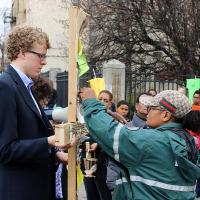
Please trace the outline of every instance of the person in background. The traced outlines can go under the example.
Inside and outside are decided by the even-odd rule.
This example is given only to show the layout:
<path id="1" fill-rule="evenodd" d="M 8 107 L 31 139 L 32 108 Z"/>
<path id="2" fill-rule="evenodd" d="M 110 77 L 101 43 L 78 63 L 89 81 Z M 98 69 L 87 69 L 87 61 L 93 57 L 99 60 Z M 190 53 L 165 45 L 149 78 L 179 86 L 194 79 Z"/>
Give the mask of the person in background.
<path id="1" fill-rule="evenodd" d="M 129 127 L 145 127 L 146 125 L 146 118 L 148 113 L 147 111 L 147 107 L 149 102 L 153 97 L 150 95 L 146 93 L 140 93 L 137 97 L 136 99 L 135 108 L 136 111 L 132 119 L 133 120 L 126 125 Z"/>
<path id="2" fill-rule="evenodd" d="M 104 90 L 100 91 L 98 98 L 98 100 L 102 102 L 108 110 L 109 109 L 110 109 L 113 102 L 113 96 L 111 92 L 107 90 Z"/>
<path id="3" fill-rule="evenodd" d="M 190 130 L 187 131 L 191 134 L 189 135 L 191 135 L 196 138 L 196 143 L 198 148 L 199 154 L 200 156 L 200 136 L 199 132 L 194 132 Z M 199 198 L 200 196 L 200 179 L 198 179 L 196 183 L 196 187 L 195 190 L 196 194 L 196 198 Z M 194 112 L 199 112 L 200 114 L 200 110 L 197 111 L 197 110 Z"/>
<path id="4" fill-rule="evenodd" d="M 129 106 L 128 102 L 124 101 L 126 100 L 122 100 L 118 102 L 116 108 L 116 112 L 121 115 L 125 118 L 127 122 L 130 121 L 129 116 Z"/>
<path id="5" fill-rule="evenodd" d="M 154 97 L 157 93 L 158 92 L 154 89 L 149 89 L 147 93 L 148 94 Z"/>
<path id="6" fill-rule="evenodd" d="M 183 87 L 179 87 L 177 91 L 187 96 L 187 88 Z"/>
<path id="7" fill-rule="evenodd" d="M 196 90 L 193 95 L 193 105 L 191 106 L 195 107 L 192 109 L 199 110 L 200 110 L 200 90 Z"/>
<path id="8" fill-rule="evenodd" d="M 116 121 L 108 114 L 106 109 L 96 100 L 94 91 L 90 88 L 81 88 L 80 93 L 84 110 L 84 118 L 88 128 L 92 136 L 106 153 L 126 168 L 116 182 L 117 186 L 114 191 L 113 200 L 130 199 L 128 200 L 141 199 L 152 199 L 161 200 L 166 199 L 175 200 L 179 199 L 190 200 L 195 199 L 195 195 L 194 190 L 196 181 L 200 176 L 200 169 L 197 164 L 198 158 L 198 151 L 193 137 L 189 135 L 186 129 L 199 132 L 200 130 L 199 124 L 200 118 L 200 114 L 191 110 L 191 105 L 187 97 L 174 90 L 168 90 L 161 92 L 154 97 L 150 103 L 148 108 L 147 123 L 149 129 L 135 128 L 134 130 L 122 125 Z"/>
<path id="9" fill-rule="evenodd" d="M 200 90 L 196 90 L 193 95 L 193 101 L 192 110 L 193 110 L 200 113 Z M 188 130 L 192 136 L 194 136 L 196 139 L 199 151 L 200 153 L 200 136 L 199 132 L 194 132 L 190 130 Z M 196 192 L 196 196 L 197 198 L 200 197 L 200 179 L 198 179 L 197 182 L 195 192 Z"/>
<path id="10" fill-rule="evenodd" d="M 84 160 L 86 157 L 86 142 L 90 142 L 90 151 L 93 157 L 95 154 L 95 158 L 97 158 L 97 167 L 96 171 L 92 174 L 95 177 L 88 177 L 84 176 L 84 184 L 86 192 L 87 198 L 87 200 L 111 200 L 112 198 L 111 193 L 108 188 L 106 184 L 107 166 L 107 156 L 102 150 L 93 138 L 91 138 L 90 135 L 86 135 L 90 137 L 88 140 L 84 141 L 82 145 L 81 160 L 81 169 L 84 175 L 85 173 L 85 164 Z M 107 90 L 102 90 L 99 94 L 98 99 L 105 108 L 108 109 L 111 107 L 113 96 L 111 92 Z"/>
<path id="11" fill-rule="evenodd" d="M 43 109 L 47 107 L 50 99 L 51 99 L 53 93 L 53 89 L 49 83 L 49 80 L 48 79 L 39 77 L 40 78 L 33 79 L 34 84 L 33 85 L 33 91 L 34 91 L 36 95 L 39 100 L 39 102 L 41 106 Z"/>

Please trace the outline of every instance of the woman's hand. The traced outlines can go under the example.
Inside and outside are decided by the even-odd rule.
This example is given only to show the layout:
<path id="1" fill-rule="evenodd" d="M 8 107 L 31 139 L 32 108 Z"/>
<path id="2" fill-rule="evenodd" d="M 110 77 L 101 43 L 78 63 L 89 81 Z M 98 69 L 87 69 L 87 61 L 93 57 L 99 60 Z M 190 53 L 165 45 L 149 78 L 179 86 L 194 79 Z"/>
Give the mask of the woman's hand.
<path id="1" fill-rule="evenodd" d="M 63 151 L 58 151 L 57 153 L 56 151 L 56 156 L 62 163 L 66 165 L 68 162 L 68 153 L 62 152 Z"/>
<path id="2" fill-rule="evenodd" d="M 90 145 L 90 151 L 92 152 L 96 150 L 98 145 L 97 143 L 94 143 Z"/>

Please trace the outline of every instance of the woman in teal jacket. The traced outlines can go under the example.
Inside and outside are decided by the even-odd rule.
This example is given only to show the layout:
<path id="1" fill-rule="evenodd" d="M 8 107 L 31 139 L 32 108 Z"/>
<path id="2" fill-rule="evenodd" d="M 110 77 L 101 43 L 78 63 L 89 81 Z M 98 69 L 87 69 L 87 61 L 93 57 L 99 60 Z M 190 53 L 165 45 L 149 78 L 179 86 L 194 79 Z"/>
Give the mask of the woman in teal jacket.
<path id="1" fill-rule="evenodd" d="M 183 95 L 176 91 L 170 90 L 164 91 L 156 95 L 149 104 L 149 112 L 147 118 L 147 125 L 153 129 L 143 129 L 135 128 L 134 130 L 124 126 L 116 121 L 107 114 L 105 106 L 96 100 L 94 92 L 89 88 L 81 88 L 80 95 L 83 101 L 84 113 L 85 120 L 88 127 L 94 140 L 101 146 L 103 150 L 123 166 L 119 177 L 116 183 L 116 188 L 112 199 L 119 200 L 195 200 L 195 195 L 194 191 L 196 180 L 200 175 L 200 169 L 197 165 L 197 150 L 196 145 L 192 137 L 186 132 L 185 128 L 195 131 L 200 131 L 199 123 L 200 121 L 200 116 L 199 112 L 191 111 L 191 106 L 186 96 Z"/>

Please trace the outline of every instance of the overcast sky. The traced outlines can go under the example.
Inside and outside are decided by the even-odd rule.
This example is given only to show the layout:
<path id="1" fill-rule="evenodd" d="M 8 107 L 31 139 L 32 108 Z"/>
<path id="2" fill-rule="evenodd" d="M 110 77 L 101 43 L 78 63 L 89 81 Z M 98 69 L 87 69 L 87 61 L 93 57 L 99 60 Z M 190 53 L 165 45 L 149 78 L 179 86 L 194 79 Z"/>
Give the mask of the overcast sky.
<path id="1" fill-rule="evenodd" d="M 3 14 L 5 11 L 10 12 L 11 10 L 11 0 L 0 0 L 0 35 L 3 34 L 8 31 L 8 25 L 7 23 L 4 27 L 3 18 Z"/>

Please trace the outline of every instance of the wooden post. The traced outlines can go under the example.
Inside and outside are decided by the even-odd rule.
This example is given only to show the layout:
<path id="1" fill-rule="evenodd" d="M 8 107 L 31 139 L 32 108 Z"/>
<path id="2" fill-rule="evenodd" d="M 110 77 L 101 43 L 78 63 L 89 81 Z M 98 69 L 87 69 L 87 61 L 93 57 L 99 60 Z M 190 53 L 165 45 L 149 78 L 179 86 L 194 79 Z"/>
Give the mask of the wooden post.
<path id="1" fill-rule="evenodd" d="M 70 123 L 76 122 L 76 113 L 77 93 L 77 61 L 76 63 L 77 57 L 78 48 L 77 27 L 77 23 L 78 7 L 74 6 L 72 6 L 69 11 L 69 58 L 68 79 L 68 122 L 72 122 Z M 76 188 L 76 147 L 75 147 L 68 149 L 68 200 L 75 200 L 77 199 Z"/>
<path id="2" fill-rule="evenodd" d="M 87 25 L 89 18 L 88 14 L 84 12 L 84 11 L 77 6 L 72 6 L 69 10 L 69 58 L 68 79 L 68 122 L 72 123 L 76 122 L 76 118 L 77 96 L 77 85 L 77 71 L 78 73 L 77 67 L 78 45 L 78 39 L 83 31 L 84 29 Z M 68 200 L 77 200 L 76 187 L 76 147 L 75 147 L 68 149 Z"/>

